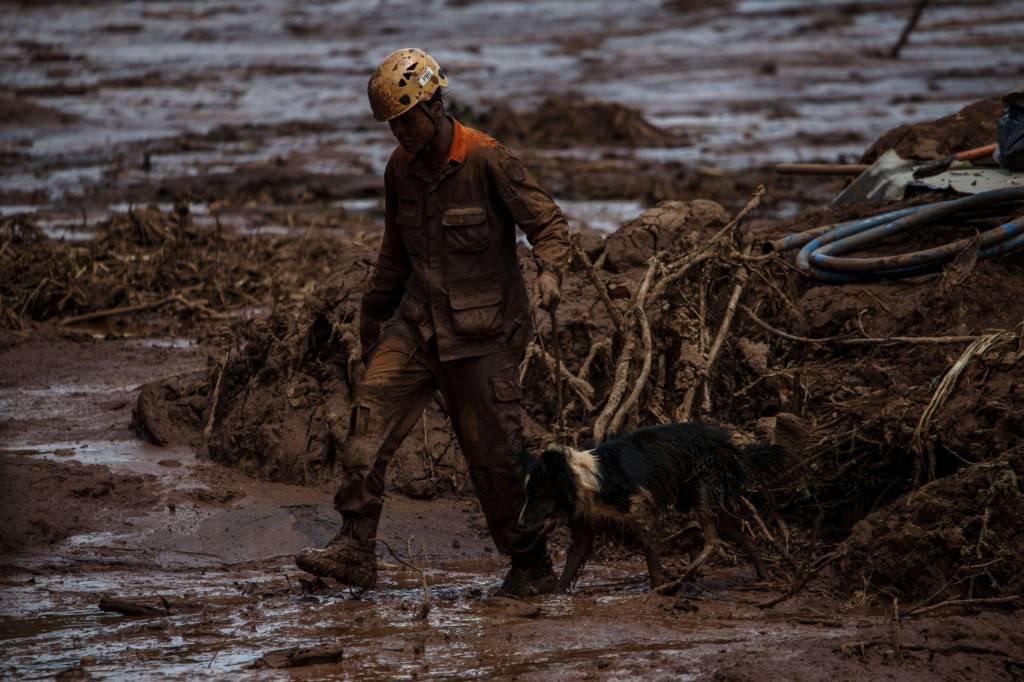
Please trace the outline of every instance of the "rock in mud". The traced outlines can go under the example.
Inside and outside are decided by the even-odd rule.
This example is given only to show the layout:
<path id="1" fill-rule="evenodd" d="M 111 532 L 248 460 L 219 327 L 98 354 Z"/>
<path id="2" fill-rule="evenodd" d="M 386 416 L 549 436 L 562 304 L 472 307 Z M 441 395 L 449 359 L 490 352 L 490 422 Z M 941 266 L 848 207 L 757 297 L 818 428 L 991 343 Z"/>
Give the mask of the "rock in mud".
<path id="1" fill-rule="evenodd" d="M 607 237 L 605 244 L 607 256 L 606 267 L 613 272 L 623 272 L 633 267 L 644 266 L 649 258 L 655 254 L 678 255 L 686 250 L 699 247 L 701 232 L 710 228 L 724 226 L 729 218 L 722 206 L 712 201 L 700 199 L 691 201 L 665 201 L 643 212 L 639 217 L 624 225 Z"/>

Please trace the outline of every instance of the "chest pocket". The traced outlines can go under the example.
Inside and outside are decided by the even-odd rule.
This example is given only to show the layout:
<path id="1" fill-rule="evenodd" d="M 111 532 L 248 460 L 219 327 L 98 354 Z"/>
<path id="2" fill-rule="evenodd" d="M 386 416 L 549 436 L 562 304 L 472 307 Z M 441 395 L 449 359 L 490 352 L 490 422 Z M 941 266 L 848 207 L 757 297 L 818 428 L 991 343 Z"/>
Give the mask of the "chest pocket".
<path id="1" fill-rule="evenodd" d="M 408 251 L 414 253 L 421 253 L 423 249 L 423 243 L 425 231 L 422 224 L 422 217 L 419 208 L 414 205 L 400 205 L 395 221 L 399 225 L 403 241 Z"/>
<path id="2" fill-rule="evenodd" d="M 483 251 L 489 245 L 489 238 L 486 221 L 486 213 L 484 208 L 479 206 L 450 207 L 442 215 L 442 224 L 444 228 L 446 249 L 451 253 L 471 253 Z"/>

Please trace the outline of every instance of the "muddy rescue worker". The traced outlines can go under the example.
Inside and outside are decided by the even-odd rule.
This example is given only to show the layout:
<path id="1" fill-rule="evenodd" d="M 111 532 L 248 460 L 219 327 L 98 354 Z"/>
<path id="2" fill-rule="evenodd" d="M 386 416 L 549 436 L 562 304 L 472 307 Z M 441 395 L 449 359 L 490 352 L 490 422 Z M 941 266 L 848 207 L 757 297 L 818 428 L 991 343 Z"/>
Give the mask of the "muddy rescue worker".
<path id="1" fill-rule="evenodd" d="M 382 508 L 388 462 L 439 388 L 496 547 L 511 558 L 511 568 L 502 585 L 503 592 L 522 594 L 552 590 L 556 582 L 544 540 L 536 530 L 522 531 L 515 524 L 525 498 L 518 454 L 522 449 L 520 363 L 532 331 L 530 302 L 516 255 L 516 224 L 524 231 L 541 268 L 533 293 L 542 308 L 552 309 L 559 301 L 562 270 L 569 261 L 567 224 L 559 208 L 507 147 L 446 115 L 442 89 L 448 85 L 446 74 L 434 59 L 420 49 L 403 49 L 390 54 L 369 78 L 368 93 L 375 120 L 387 122 L 398 143 L 385 170 L 385 230 L 376 265 L 361 307 L 360 335 L 367 369 L 355 392 L 349 438 L 342 454 L 343 480 L 334 502 L 344 521 L 340 532 L 324 549 L 306 549 L 295 558 L 301 570 L 365 589 L 376 585 L 375 536 Z"/>

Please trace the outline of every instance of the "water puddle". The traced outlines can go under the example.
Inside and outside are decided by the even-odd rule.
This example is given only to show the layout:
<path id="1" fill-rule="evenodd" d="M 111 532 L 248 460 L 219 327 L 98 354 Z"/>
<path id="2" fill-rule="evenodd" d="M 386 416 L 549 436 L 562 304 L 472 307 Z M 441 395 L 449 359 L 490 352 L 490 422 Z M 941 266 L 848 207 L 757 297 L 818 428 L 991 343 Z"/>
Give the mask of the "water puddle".
<path id="1" fill-rule="evenodd" d="M 361 679 L 429 678 L 472 679 L 513 676 L 567 678 L 598 670 L 602 677 L 630 677 L 655 665 L 684 679 L 695 674 L 700 658 L 723 650 L 777 647 L 807 634 L 807 626 L 749 620 L 750 613 L 735 613 L 714 598 L 692 600 L 703 616 L 673 612 L 671 598 L 651 596 L 641 581 L 630 581 L 629 566 L 593 566 L 577 594 L 534 598 L 521 602 L 491 596 L 502 575 L 500 563 L 479 560 L 432 565 L 425 569 L 432 593 L 432 607 L 425 621 L 414 618 L 423 596 L 419 575 L 395 565 L 383 564 L 378 589 L 362 593 L 310 583 L 285 560 L 256 565 L 182 572 L 138 572 L 111 570 L 45 576 L 9 575 L 0 584 L 5 613 L 0 619 L 1 673 L 17 676 L 48 676 L 80 664 L 92 674 L 155 675 L 201 679 L 244 674 L 267 652 L 295 647 L 341 645 L 345 660 L 316 670 Z M 122 616 L 101 611 L 97 605 L 104 595 L 156 605 L 171 604 L 167 616 Z"/>

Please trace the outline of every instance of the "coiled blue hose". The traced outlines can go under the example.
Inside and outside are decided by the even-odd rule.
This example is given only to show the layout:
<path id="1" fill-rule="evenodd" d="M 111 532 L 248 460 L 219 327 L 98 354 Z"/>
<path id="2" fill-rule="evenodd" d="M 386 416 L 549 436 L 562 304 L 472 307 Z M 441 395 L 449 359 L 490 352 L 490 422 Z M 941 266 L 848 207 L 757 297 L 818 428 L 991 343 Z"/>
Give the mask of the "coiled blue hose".
<path id="1" fill-rule="evenodd" d="M 1024 201 L 1024 188 L 1008 188 L 985 192 L 953 200 L 890 211 L 871 217 L 817 228 L 785 237 L 766 245 L 767 250 L 785 251 L 802 246 L 796 260 L 797 267 L 807 275 L 821 281 L 833 283 L 865 282 L 914 276 L 931 272 L 951 260 L 972 242 L 973 237 L 961 239 L 938 247 L 893 256 L 854 258 L 839 256 L 891 235 L 918 228 L 941 219 L 985 209 L 1001 204 Z M 978 236 L 979 259 L 987 259 L 1002 255 L 1024 247 L 1024 218 L 992 228 Z"/>

